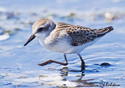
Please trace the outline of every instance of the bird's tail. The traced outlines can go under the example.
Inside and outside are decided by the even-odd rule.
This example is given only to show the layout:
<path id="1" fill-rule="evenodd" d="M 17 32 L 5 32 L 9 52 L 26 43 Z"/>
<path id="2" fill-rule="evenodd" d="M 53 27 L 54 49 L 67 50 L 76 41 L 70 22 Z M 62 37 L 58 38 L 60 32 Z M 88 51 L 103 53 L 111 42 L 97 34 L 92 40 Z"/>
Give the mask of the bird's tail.
<path id="1" fill-rule="evenodd" d="M 97 32 L 99 34 L 104 34 L 109 32 L 113 30 L 113 28 L 114 27 L 110 26 L 102 29 L 98 29 Z"/>
<path id="2" fill-rule="evenodd" d="M 98 37 L 102 36 L 111 31 L 115 29 L 111 26 L 101 29 L 99 29 L 95 30 L 96 34 L 98 35 Z"/>

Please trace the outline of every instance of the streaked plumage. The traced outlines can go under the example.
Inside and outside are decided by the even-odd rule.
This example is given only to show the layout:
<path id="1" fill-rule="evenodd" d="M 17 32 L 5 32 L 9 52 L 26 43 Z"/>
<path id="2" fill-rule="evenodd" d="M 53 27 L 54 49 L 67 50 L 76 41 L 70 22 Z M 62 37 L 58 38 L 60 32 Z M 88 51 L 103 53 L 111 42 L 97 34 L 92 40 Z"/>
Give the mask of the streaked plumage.
<path id="1" fill-rule="evenodd" d="M 46 19 L 42 18 L 42 19 L 37 20 L 34 24 L 32 28 L 33 28 L 33 34 L 29 39 L 24 45 L 24 46 L 28 44 L 30 41 L 36 37 L 39 39 L 41 45 L 50 50 L 66 54 L 67 53 L 75 53 L 79 55 L 79 56 L 81 60 L 81 57 L 79 53 L 85 48 L 89 46 L 90 45 L 91 45 L 104 35 L 109 32 L 113 30 L 113 28 L 112 26 L 101 29 L 92 29 L 90 28 L 77 25 L 73 25 L 61 22 L 54 23 L 52 20 L 48 19 Z M 52 61 L 49 61 L 45 63 L 51 62 Z M 52 62 L 54 62 L 53 60 Z"/>
<path id="2" fill-rule="evenodd" d="M 59 31 L 59 32 L 63 30 L 67 30 L 66 31 L 68 35 L 71 39 L 71 45 L 76 46 L 81 45 L 94 40 L 95 39 L 102 36 L 108 32 L 114 29 L 111 27 L 112 26 L 102 29 L 92 29 L 85 27 L 77 25 L 76 26 L 74 25 L 64 23 L 60 22 L 59 22 L 55 24 L 57 25 L 56 26 L 55 30 Z"/>

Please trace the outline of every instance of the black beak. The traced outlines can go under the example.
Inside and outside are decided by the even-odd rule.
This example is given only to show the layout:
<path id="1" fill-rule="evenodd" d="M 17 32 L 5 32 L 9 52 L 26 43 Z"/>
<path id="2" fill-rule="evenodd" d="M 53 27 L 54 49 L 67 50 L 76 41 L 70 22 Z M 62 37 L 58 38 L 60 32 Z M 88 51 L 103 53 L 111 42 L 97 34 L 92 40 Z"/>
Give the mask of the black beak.
<path id="1" fill-rule="evenodd" d="M 24 45 L 25 46 L 31 41 L 35 38 L 35 34 L 31 35 L 31 36 L 28 40 Z"/>

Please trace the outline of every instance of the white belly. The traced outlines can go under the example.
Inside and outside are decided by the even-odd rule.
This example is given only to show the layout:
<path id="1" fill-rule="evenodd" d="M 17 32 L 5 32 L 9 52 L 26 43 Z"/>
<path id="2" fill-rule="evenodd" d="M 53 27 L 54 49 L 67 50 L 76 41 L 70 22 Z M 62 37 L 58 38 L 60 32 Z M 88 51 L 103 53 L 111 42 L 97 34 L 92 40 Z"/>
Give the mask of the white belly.
<path id="1" fill-rule="evenodd" d="M 52 45 L 51 44 L 43 43 L 41 40 L 40 42 L 42 46 L 48 49 L 56 52 L 65 53 L 78 53 L 82 51 L 82 50 L 96 42 L 96 41 L 100 39 L 101 38 L 98 38 L 93 41 L 86 43 L 82 45 L 74 46 L 70 45 L 68 42 L 64 41 L 63 40 L 59 42 Z"/>

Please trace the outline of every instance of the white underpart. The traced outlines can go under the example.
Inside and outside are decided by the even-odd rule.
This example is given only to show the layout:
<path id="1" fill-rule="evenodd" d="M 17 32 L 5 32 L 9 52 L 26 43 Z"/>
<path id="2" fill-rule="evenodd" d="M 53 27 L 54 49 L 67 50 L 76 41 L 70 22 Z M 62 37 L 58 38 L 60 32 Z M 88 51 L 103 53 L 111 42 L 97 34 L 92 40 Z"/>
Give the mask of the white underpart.
<path id="1" fill-rule="evenodd" d="M 86 43 L 82 45 L 74 46 L 70 45 L 67 41 L 63 40 L 62 41 L 57 43 L 57 44 L 52 47 L 50 46 L 45 46 L 47 45 L 43 46 L 50 50 L 62 53 L 79 53 L 80 52 L 87 47 L 93 44 L 98 40 L 101 38 L 98 38 L 93 41 Z"/>
<path id="2" fill-rule="evenodd" d="M 98 40 L 101 38 L 96 38 L 94 41 L 88 42 L 82 45 L 74 46 L 73 47 L 67 37 L 70 37 L 68 36 L 67 35 L 66 31 L 61 31 L 59 37 L 58 35 L 57 42 L 55 44 L 51 44 L 54 42 L 52 40 L 54 36 L 53 34 L 54 34 L 54 30 L 53 33 L 52 32 L 47 38 L 45 34 L 47 33 L 45 33 L 39 34 L 39 37 L 38 38 L 41 45 L 46 48 L 50 50 L 62 53 L 79 53 L 80 52 L 87 47 L 93 44 Z M 62 36 L 65 35 L 67 36 Z"/>

